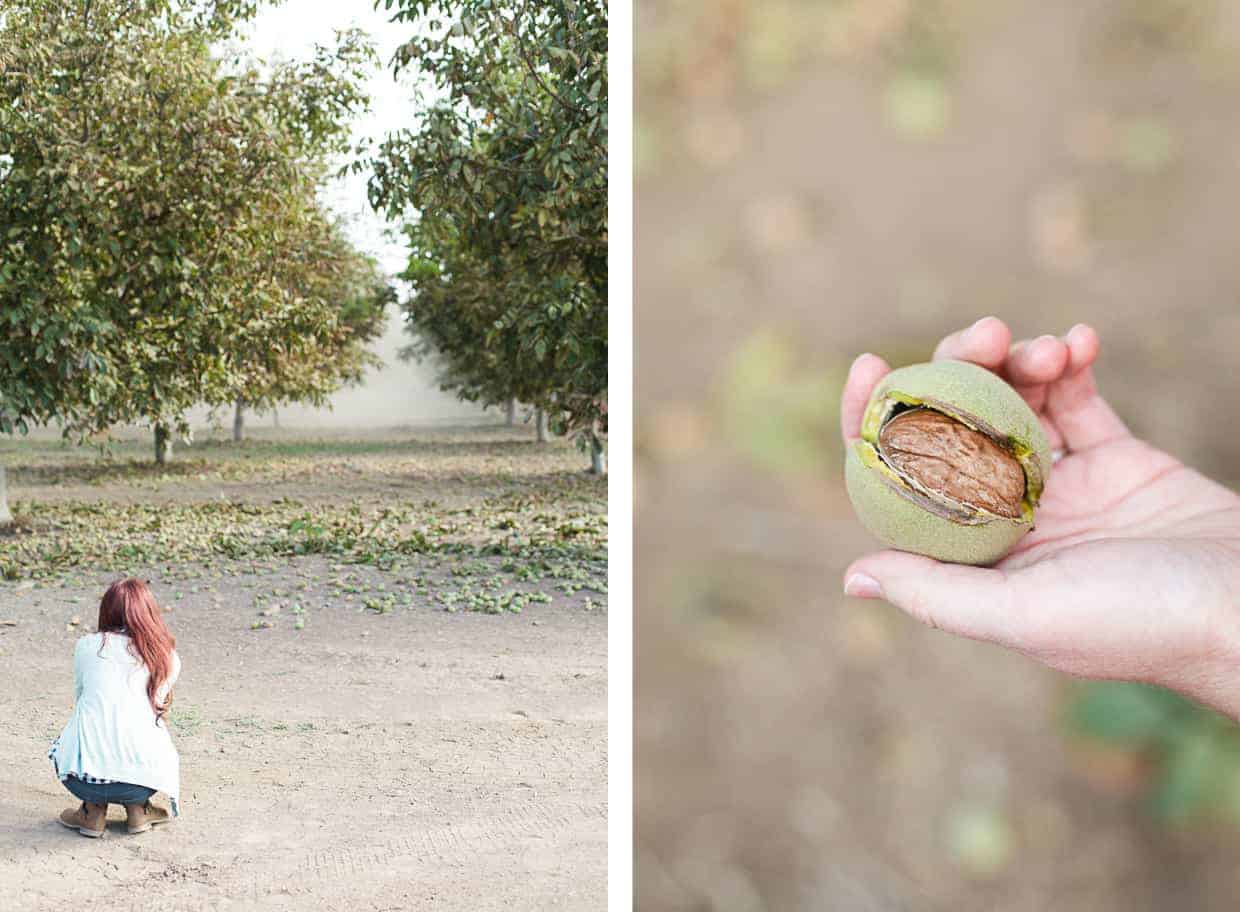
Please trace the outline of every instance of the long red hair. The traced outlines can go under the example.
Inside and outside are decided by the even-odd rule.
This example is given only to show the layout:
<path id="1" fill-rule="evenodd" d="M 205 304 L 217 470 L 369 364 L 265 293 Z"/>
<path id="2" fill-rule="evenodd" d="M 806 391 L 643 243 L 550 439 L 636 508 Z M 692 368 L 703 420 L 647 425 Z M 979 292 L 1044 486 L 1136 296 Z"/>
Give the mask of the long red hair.
<path id="1" fill-rule="evenodd" d="M 115 582 L 108 588 L 100 603 L 98 630 L 105 635 L 110 632 L 126 632 L 129 637 L 129 650 L 144 663 L 149 672 L 147 694 L 158 721 L 173 702 L 170 691 L 162 704 L 157 701 L 158 690 L 170 676 L 172 669 L 172 653 L 175 646 L 175 639 L 164 623 L 160 609 L 148 585 L 140 579 L 130 578 Z"/>

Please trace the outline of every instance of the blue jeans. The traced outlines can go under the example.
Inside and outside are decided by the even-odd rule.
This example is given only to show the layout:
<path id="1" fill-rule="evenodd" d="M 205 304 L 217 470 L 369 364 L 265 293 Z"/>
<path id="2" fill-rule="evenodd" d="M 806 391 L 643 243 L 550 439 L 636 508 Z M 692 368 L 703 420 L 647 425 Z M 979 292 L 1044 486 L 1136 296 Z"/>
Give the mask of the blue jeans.
<path id="1" fill-rule="evenodd" d="M 156 790 L 133 784 L 121 783 L 93 784 L 71 776 L 60 781 L 74 795 L 82 801 L 94 804 L 142 804 L 155 794 Z"/>

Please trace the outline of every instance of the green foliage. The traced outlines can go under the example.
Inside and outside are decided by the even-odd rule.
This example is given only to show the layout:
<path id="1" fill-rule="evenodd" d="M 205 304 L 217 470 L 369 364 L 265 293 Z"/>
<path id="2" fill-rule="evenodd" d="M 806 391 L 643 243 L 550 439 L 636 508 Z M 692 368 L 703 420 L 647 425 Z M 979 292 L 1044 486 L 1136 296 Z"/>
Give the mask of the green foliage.
<path id="1" fill-rule="evenodd" d="M 0 25 L 0 432 L 24 431 L 29 422 L 64 421 L 66 433 L 90 434 L 122 421 L 184 427 L 183 413 L 198 402 L 319 400 L 366 365 L 361 347 L 389 295 L 371 264 L 350 248 L 315 198 L 329 154 L 340 150 L 347 117 L 367 102 L 358 86 L 371 51 L 358 33 L 343 33 L 335 49 L 320 49 L 312 63 L 278 65 L 268 72 L 239 58 L 229 67 L 211 55 L 210 42 L 228 37 L 255 4 L 101 0 L 13 0 Z"/>
<path id="2" fill-rule="evenodd" d="M 94 449 L 45 439 L 0 442 L 0 461 L 20 453 L 25 466 L 14 474 L 23 487 L 49 492 L 37 499 L 15 502 L 16 527 L 0 538 L 0 578 L 16 581 L 52 580 L 80 572 L 136 572 L 138 568 L 204 562 L 215 579 L 239 561 L 267 560 L 283 564 L 302 557 L 323 556 L 341 565 L 356 564 L 391 573 L 410 566 L 444 567 L 453 580 L 436 588 L 435 601 L 443 607 L 483 610 L 510 589 L 605 593 L 607 524 L 604 482 L 569 470 L 572 449 L 563 443 L 542 447 L 470 434 L 441 434 L 430 438 L 252 440 L 244 448 L 196 444 L 167 471 L 132 458 L 141 441 L 117 442 L 118 458 L 102 460 Z M 421 492 L 406 483 L 414 474 L 427 481 Z M 510 599 L 513 608 L 538 598 Z M 262 492 L 259 502 L 235 499 Z M 301 500 L 276 495 L 293 490 Z"/>
<path id="3" fill-rule="evenodd" d="M 470 400 L 493 404 L 513 398 L 546 409 L 558 431 L 605 432 L 607 377 L 607 170 L 607 8 L 603 0 L 533 4 L 511 0 L 381 0 L 396 21 L 416 23 L 420 30 L 396 54 L 392 65 L 397 73 L 417 69 L 437 99 L 416 126 L 389 136 L 370 163 L 372 204 L 393 218 L 406 218 L 405 233 L 412 254 L 404 277 L 415 292 L 404 305 L 414 356 L 433 357 L 441 368 L 441 385 Z"/>
<path id="4" fill-rule="evenodd" d="M 1067 723 L 1072 733 L 1145 755 L 1153 761 L 1154 772 L 1147 797 L 1151 811 L 1159 819 L 1174 825 L 1212 816 L 1240 825 L 1240 732 L 1233 722 L 1167 690 L 1147 685 L 1116 682 L 1092 682 L 1081 686 L 1068 706 Z"/>
<path id="5" fill-rule="evenodd" d="M 1192 711 L 1192 704 L 1169 691 L 1147 685 L 1105 683 L 1086 686 L 1069 709 L 1069 720 L 1073 728 L 1110 743 L 1141 748 L 1156 744 L 1173 729 L 1173 723 L 1177 717 Z"/>
<path id="6" fill-rule="evenodd" d="M 576 598 L 589 611 L 607 594 L 605 488 L 599 480 L 566 471 L 565 445 L 534 449 L 511 442 L 480 447 L 465 439 L 436 441 L 301 441 L 268 445 L 256 440 L 248 448 L 217 447 L 157 474 L 149 463 L 85 461 L 91 450 L 63 448 L 68 464 L 23 469 L 25 482 L 56 486 L 92 480 L 106 488 L 93 500 L 79 494 L 17 503 L 18 526 L 0 539 L 0 600 L 13 591 L 100 572 L 157 573 L 163 581 L 183 583 L 175 599 L 261 564 L 284 572 L 290 567 L 322 567 L 325 558 L 334 569 L 326 596 L 378 615 L 417 605 L 452 611 L 513 613 L 560 598 Z M 268 587 L 255 595 L 254 631 L 277 627 L 287 615 L 294 629 L 305 629 L 305 593 Z M 465 500 L 453 505 L 390 496 L 393 478 L 408 478 L 410 464 L 436 477 L 436 490 L 453 491 L 442 479 L 471 477 Z M 243 491 L 267 490 L 290 480 L 313 497 L 313 505 L 286 498 L 257 502 L 187 498 L 197 480 L 212 492 L 238 481 Z M 155 478 L 177 491 L 181 503 L 146 502 L 134 496 Z M 539 482 L 513 480 L 510 459 Z M 357 477 L 370 480 L 371 494 L 358 494 Z M 337 487 L 341 476 L 352 478 L 348 492 Z M 384 579 L 404 582 L 396 591 L 389 590 Z"/>
<path id="7" fill-rule="evenodd" d="M 837 450 L 839 388 L 843 385 L 843 371 L 837 363 L 803 365 L 801 354 L 788 337 L 770 330 L 759 330 L 737 349 L 721 388 L 719 404 L 729 442 L 758 467 L 773 474 L 792 477 L 821 474 Z"/>
<path id="8" fill-rule="evenodd" d="M 16 505 L 30 532 L 0 541 L 0 562 L 15 569 L 9 578 L 53 578 L 77 569 L 144 566 L 205 560 L 241 560 L 326 555 L 344 562 L 393 569 L 422 554 L 446 561 L 473 556 L 507 559 L 504 572 L 513 576 L 530 567 L 538 580 L 545 573 L 568 580 L 560 586 L 569 596 L 584 588 L 605 593 L 606 519 L 590 511 L 572 515 L 589 526 L 583 540 L 566 541 L 558 529 L 559 520 L 497 502 L 484 513 L 503 512 L 515 517 L 515 530 L 503 535 L 487 534 L 481 522 L 441 508 L 427 509 L 405 503 L 390 509 L 318 504 L 311 513 L 304 504 L 286 500 L 265 505 L 229 502 L 178 505 L 116 504 L 80 501 L 50 503 L 20 502 Z M 494 589 L 500 578 L 490 569 L 468 588 Z M 578 565 L 590 568 L 580 583 L 574 583 L 567 569 Z"/>
<path id="9" fill-rule="evenodd" d="M 343 383 L 358 383 L 368 367 L 378 367 L 381 362 L 367 347 L 384 332 L 387 307 L 395 302 L 395 292 L 374 260 L 353 249 L 339 224 L 326 218 L 315 205 L 297 227 L 272 240 L 262 252 L 278 287 L 290 298 L 282 320 L 272 333 L 246 333 L 227 342 L 233 384 L 221 395 L 243 400 L 249 406 L 264 409 L 293 400 L 321 405 Z"/>

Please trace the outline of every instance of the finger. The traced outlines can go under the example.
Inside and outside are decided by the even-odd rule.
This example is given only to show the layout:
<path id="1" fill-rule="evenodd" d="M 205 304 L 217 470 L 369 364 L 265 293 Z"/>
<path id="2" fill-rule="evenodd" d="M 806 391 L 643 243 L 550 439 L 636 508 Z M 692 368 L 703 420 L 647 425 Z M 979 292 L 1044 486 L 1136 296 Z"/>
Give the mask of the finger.
<path id="1" fill-rule="evenodd" d="M 1004 369 L 1007 378 L 1016 388 L 1041 386 L 1059 379 L 1069 364 L 1069 350 L 1065 342 L 1052 335 L 1044 335 L 1032 340 L 1023 340 L 1014 344 L 1009 353 Z"/>
<path id="2" fill-rule="evenodd" d="M 970 638 L 1008 645 L 1015 641 L 1015 632 L 1009 628 L 1011 596 L 1005 573 L 998 570 L 943 563 L 918 555 L 895 551 L 883 551 L 856 560 L 845 572 L 845 593 L 863 598 L 883 598 L 928 626 Z"/>
<path id="3" fill-rule="evenodd" d="M 1032 386 L 1014 386 L 1016 390 L 1035 413 L 1052 450 L 1060 450 L 1064 448 L 1063 437 L 1054 423 L 1047 415 L 1045 411 L 1049 387 L 1043 384 Z"/>
<path id="4" fill-rule="evenodd" d="M 945 337 L 935 349 L 933 360 L 943 360 L 948 359 L 969 361 L 994 370 L 998 369 L 1007 357 L 1011 340 L 1011 332 L 1004 322 L 992 316 L 982 318 L 967 328 Z"/>
<path id="5" fill-rule="evenodd" d="M 846 444 L 850 444 L 859 437 L 862 417 L 867 403 L 874 388 L 882 378 L 891 371 L 890 367 L 881 357 L 867 353 L 857 357 L 851 365 L 842 395 L 840 408 L 842 433 Z"/>
<path id="6" fill-rule="evenodd" d="M 1079 451 L 1131 436 L 1127 427 L 1098 393 L 1092 369 L 1100 349 L 1100 342 L 1096 331 L 1084 324 L 1077 324 L 1064 337 L 1069 353 L 1069 363 L 1064 376 L 1048 387 L 1046 407 L 1047 414 L 1061 432 L 1066 447 L 1072 451 Z"/>
<path id="7" fill-rule="evenodd" d="M 1096 360 L 1100 352 L 1100 340 L 1097 333 L 1092 327 L 1082 323 L 1074 325 L 1064 337 L 1064 344 L 1068 348 L 1070 356 L 1070 362 L 1067 368 L 1067 373 L 1076 373 L 1092 365 Z"/>
<path id="8" fill-rule="evenodd" d="M 1060 378 L 1069 364 L 1070 352 L 1065 342 L 1053 336 L 1045 335 L 1032 340 L 1022 340 L 1013 344 L 1002 372 L 1008 380 L 1037 415 L 1052 448 L 1057 450 L 1063 447 L 1062 435 L 1045 414 L 1048 391 L 1048 384 Z"/>

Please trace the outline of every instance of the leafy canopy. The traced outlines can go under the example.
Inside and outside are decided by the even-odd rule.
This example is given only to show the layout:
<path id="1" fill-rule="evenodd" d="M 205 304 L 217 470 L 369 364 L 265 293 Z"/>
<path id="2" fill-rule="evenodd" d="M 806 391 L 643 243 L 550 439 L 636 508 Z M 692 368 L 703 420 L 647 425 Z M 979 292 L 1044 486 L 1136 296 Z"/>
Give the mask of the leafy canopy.
<path id="1" fill-rule="evenodd" d="M 434 356 L 441 367 L 441 384 L 466 398 L 492 404 L 513 397 L 548 409 L 562 429 L 604 429 L 606 412 L 607 294 L 606 138 L 607 130 L 607 8 L 602 0 L 530 3 L 513 0 L 380 0 L 396 21 L 411 23 L 418 29 L 392 60 L 395 72 L 418 71 L 433 102 L 416 125 L 387 137 L 371 161 L 371 203 L 391 217 L 404 219 L 411 260 L 404 275 L 414 292 L 403 305 L 415 355 Z"/>
<path id="2" fill-rule="evenodd" d="M 124 421 L 184 424 L 182 414 L 197 403 L 322 397 L 366 365 L 360 346 L 382 322 L 380 280 L 371 264 L 349 246 L 316 199 L 330 156 L 344 147 L 348 117 L 368 102 L 359 85 L 374 54 L 359 32 L 342 33 L 335 48 L 321 48 L 310 62 L 282 64 L 267 70 L 239 58 L 230 65 L 212 55 L 211 43 L 231 36 L 255 3 L 154 0 L 10 0 L 0 18 L 0 431 L 25 430 L 29 422 L 63 421 L 67 432 L 90 433 Z"/>

